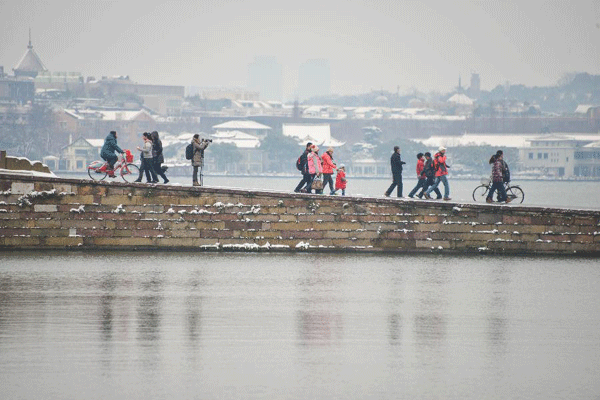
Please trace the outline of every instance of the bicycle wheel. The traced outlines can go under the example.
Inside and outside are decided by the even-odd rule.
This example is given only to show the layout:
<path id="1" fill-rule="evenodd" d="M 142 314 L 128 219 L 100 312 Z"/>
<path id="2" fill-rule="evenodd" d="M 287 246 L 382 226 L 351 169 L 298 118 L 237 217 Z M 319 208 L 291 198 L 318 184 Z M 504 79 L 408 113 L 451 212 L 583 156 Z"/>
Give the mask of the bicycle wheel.
<path id="1" fill-rule="evenodd" d="M 509 186 L 507 190 L 507 197 L 512 200 L 513 203 L 516 203 L 521 204 L 524 200 L 524 193 L 522 189 L 520 187 L 516 186 Z"/>
<path id="2" fill-rule="evenodd" d="M 129 163 L 123 166 L 120 171 L 120 174 L 124 181 L 130 183 L 137 179 L 139 175 L 139 167 L 134 164 Z"/>
<path id="3" fill-rule="evenodd" d="M 472 196 L 474 201 L 478 202 L 479 201 L 485 202 L 485 199 L 487 195 L 489 188 L 487 185 L 480 185 L 474 189 Z"/>
<path id="4" fill-rule="evenodd" d="M 88 167 L 88 174 L 92 180 L 97 181 L 101 181 L 105 179 L 107 175 L 106 171 L 101 171 L 100 168 L 96 168 Z"/>

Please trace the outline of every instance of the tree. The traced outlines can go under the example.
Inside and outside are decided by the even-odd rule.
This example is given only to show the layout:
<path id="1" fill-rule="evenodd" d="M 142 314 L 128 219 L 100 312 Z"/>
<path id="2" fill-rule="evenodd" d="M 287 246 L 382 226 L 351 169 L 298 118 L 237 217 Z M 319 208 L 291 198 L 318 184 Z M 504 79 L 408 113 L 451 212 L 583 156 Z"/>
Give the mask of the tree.
<path id="1" fill-rule="evenodd" d="M 303 150 L 294 138 L 286 136 L 278 132 L 269 132 L 265 138 L 261 143 L 260 148 L 266 155 L 269 161 L 267 168 L 268 172 L 289 172 L 295 170 L 295 163 L 300 154 Z"/>
<path id="2" fill-rule="evenodd" d="M 230 143 L 216 143 L 211 145 L 210 144 L 210 149 L 211 157 L 215 160 L 215 164 L 218 171 L 227 171 L 230 169 L 227 167 L 240 161 L 241 154 L 235 145 Z"/>

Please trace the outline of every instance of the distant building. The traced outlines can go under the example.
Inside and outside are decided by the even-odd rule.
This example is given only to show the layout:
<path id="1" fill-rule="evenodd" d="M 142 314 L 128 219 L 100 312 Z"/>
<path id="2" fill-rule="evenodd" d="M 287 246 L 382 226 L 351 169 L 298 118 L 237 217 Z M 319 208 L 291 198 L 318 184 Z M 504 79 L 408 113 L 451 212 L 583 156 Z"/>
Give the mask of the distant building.
<path id="1" fill-rule="evenodd" d="M 20 60 L 15 68 L 13 68 L 14 74 L 17 77 L 27 77 L 34 78 L 41 72 L 47 71 L 47 69 L 44 65 L 40 58 L 37 54 L 33 49 L 31 38 L 31 28 L 29 31 L 29 41 L 26 52 Z"/>
<path id="2" fill-rule="evenodd" d="M 320 151 L 325 151 L 327 147 L 341 147 L 346 143 L 336 139 L 331 136 L 330 124 L 282 124 L 282 132 L 284 136 L 292 137 L 298 141 L 299 145 L 306 145 L 307 141 L 324 148 Z"/>
<path id="3" fill-rule="evenodd" d="M 282 100 L 282 81 L 283 77 L 282 72 L 282 66 L 277 61 L 275 57 L 269 56 L 261 56 L 259 57 L 255 57 L 254 62 L 250 64 L 248 68 L 249 76 L 248 86 L 252 90 L 260 93 L 260 99 L 265 100 Z"/>
<path id="4" fill-rule="evenodd" d="M 325 59 L 314 59 L 307 61 L 299 67 L 298 78 L 298 95 L 301 100 L 305 100 L 317 96 L 325 96 L 330 95 L 331 89 L 331 81 L 329 60 Z"/>
<path id="5" fill-rule="evenodd" d="M 594 178 L 600 178 L 600 134 L 586 138 L 564 135 L 543 135 L 530 140 L 529 145 L 520 149 L 521 170 L 536 171 L 538 174 L 557 178 L 575 178 L 579 177 Z"/>
<path id="6" fill-rule="evenodd" d="M 468 95 L 472 98 L 477 99 L 479 98 L 481 93 L 480 84 L 480 78 L 479 74 L 475 73 L 472 73 L 471 77 L 470 86 L 468 90 Z"/>
<path id="7" fill-rule="evenodd" d="M 87 172 L 87 167 L 91 162 L 100 158 L 100 150 L 104 142 L 102 139 L 85 139 L 80 137 L 68 145 L 62 148 L 59 157 L 49 156 L 43 158 L 43 162 L 53 171 L 59 170 L 73 172 Z"/>
<path id="8" fill-rule="evenodd" d="M 221 124 L 215 125 L 211 128 L 217 133 L 227 131 L 239 131 L 251 135 L 255 136 L 260 139 L 264 138 L 268 132 L 272 130 L 272 128 L 254 121 L 248 120 L 233 120 Z"/>

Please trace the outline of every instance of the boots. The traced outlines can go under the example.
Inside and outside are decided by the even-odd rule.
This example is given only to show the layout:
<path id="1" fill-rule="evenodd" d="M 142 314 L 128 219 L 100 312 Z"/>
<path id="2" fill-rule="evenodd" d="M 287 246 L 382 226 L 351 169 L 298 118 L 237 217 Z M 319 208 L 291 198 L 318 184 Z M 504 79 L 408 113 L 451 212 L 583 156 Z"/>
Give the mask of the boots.
<path id="1" fill-rule="evenodd" d="M 198 181 L 194 181 L 193 184 L 193 186 L 201 186 L 199 182 Z"/>

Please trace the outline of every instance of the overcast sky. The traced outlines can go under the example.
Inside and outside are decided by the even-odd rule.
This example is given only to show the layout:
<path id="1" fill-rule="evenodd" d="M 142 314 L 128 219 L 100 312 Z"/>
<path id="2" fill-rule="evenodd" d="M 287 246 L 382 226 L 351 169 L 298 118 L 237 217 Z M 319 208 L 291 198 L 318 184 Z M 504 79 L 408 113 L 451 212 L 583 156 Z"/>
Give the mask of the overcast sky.
<path id="1" fill-rule="evenodd" d="M 441 0 L 421 1 L 375 0 L 371 1 L 331 0 L 276 1 L 272 0 L 130 1 L 32 1 L 0 0 L 0 64 L 10 71 L 25 52 L 28 40 L 28 27 L 32 28 L 34 49 L 50 71 L 76 71 L 88 76 L 128 75 L 136 82 L 199 86 L 246 87 L 248 80 L 248 66 L 258 54 L 275 56 L 283 68 L 283 91 L 289 98 L 297 87 L 298 66 L 309 59 L 325 58 L 330 60 L 332 93 L 349 94 L 383 89 L 395 92 L 397 87 L 404 93 L 413 88 L 425 91 L 447 92 L 457 85 L 459 73 L 466 87 L 472 72 L 480 73 L 482 88 L 488 90 L 506 81 L 533 86 L 554 84 L 567 72 L 587 72 L 600 75 L 600 0 L 514 1 L 459 1 Z"/>

